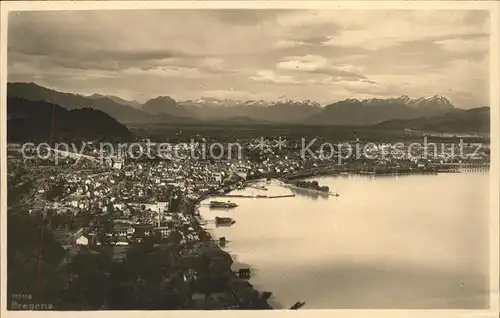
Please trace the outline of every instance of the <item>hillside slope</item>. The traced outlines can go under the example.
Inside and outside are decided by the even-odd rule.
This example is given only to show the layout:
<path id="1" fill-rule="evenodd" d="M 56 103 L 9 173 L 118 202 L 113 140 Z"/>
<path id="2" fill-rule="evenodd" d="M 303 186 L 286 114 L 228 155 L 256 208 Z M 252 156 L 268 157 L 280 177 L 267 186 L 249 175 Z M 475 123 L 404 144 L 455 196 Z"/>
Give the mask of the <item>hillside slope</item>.
<path id="1" fill-rule="evenodd" d="M 54 104 L 42 101 L 31 101 L 19 98 L 9 97 L 7 101 L 7 140 L 21 142 L 25 141 L 48 142 L 52 135 L 53 141 L 98 140 L 104 140 L 108 141 L 113 140 L 123 141 L 132 139 L 132 133 L 123 125 L 110 116 L 101 111 L 89 108 L 85 108 L 69 110 Z M 54 117 L 54 124 L 52 124 Z"/>
<path id="2" fill-rule="evenodd" d="M 388 129 L 406 129 L 439 132 L 471 132 L 486 133 L 490 131 L 490 107 L 481 107 L 468 110 L 461 110 L 457 109 L 442 116 L 422 117 L 410 119 L 390 120 L 375 125 L 374 127 Z"/>

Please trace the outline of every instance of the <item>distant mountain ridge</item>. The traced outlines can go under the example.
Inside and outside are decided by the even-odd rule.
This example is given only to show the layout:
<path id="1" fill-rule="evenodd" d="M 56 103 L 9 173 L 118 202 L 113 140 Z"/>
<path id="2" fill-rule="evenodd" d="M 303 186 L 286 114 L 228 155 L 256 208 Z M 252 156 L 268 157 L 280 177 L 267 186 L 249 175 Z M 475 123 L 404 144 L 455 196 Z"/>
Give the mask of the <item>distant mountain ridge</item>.
<path id="1" fill-rule="evenodd" d="M 444 115 L 452 110 L 457 109 L 445 97 L 437 95 L 427 98 L 410 99 L 408 96 L 404 95 L 396 98 L 380 99 L 375 98 L 362 100 L 354 99 L 348 99 L 325 106 L 324 110 L 319 114 L 308 118 L 307 122 L 311 124 L 330 125 L 372 125 L 392 119 L 403 119 Z"/>
<path id="2" fill-rule="evenodd" d="M 245 100 L 223 99 L 219 99 L 211 97 L 203 97 L 196 100 L 190 100 L 180 101 L 179 104 L 190 106 L 206 106 L 210 105 L 215 106 L 254 106 L 267 107 L 282 103 L 291 103 L 297 105 L 311 106 L 316 107 L 320 107 L 320 104 L 314 101 L 308 100 L 293 100 L 289 99 L 267 100 Z"/>
<path id="3" fill-rule="evenodd" d="M 315 114 L 320 113 L 322 109 L 319 103 L 308 100 L 280 100 L 276 101 L 256 100 L 246 100 L 242 101 L 229 99 L 202 98 L 198 100 L 189 100 L 178 103 L 184 106 L 203 120 L 226 120 L 232 118 L 247 118 L 258 121 L 282 123 L 293 123 L 298 122 Z"/>
<path id="4" fill-rule="evenodd" d="M 116 96 L 110 95 L 104 95 L 95 93 L 87 97 L 97 99 L 107 98 L 112 100 L 116 102 L 117 103 L 129 106 L 136 108 L 139 108 L 141 105 L 141 103 L 137 101 L 134 101 L 126 100 L 122 98 Z"/>
<path id="5" fill-rule="evenodd" d="M 441 116 L 425 117 L 421 117 L 409 119 L 394 119 L 380 123 L 375 125 L 376 128 L 381 128 L 393 130 L 400 130 L 407 129 L 420 131 L 437 132 L 444 132 L 467 133 L 473 132 L 486 133 L 490 132 L 490 107 L 481 107 L 467 110 L 456 109 Z"/>
<path id="6" fill-rule="evenodd" d="M 166 113 L 161 113 L 151 114 L 137 108 L 118 102 L 107 96 L 96 95 L 86 96 L 75 94 L 60 92 L 40 86 L 35 83 L 8 83 L 7 90 L 8 97 L 15 97 L 22 98 L 33 101 L 43 101 L 58 105 L 66 109 L 91 108 L 102 111 L 123 123 L 147 123 L 170 122 L 177 120 L 189 121 L 192 119 L 180 118 L 177 116 Z"/>
<path id="7" fill-rule="evenodd" d="M 226 100 L 222 101 L 208 98 L 194 101 L 177 102 L 169 96 L 161 96 L 150 99 L 140 106 L 134 102 L 125 100 L 115 96 L 96 94 L 85 96 L 77 94 L 65 93 L 43 87 L 35 83 L 8 83 L 8 96 L 23 98 L 34 101 L 45 101 L 56 104 L 68 109 L 88 107 L 100 110 L 112 116 L 123 123 L 147 123 L 174 122 L 179 119 L 182 123 L 191 122 L 197 122 L 201 120 L 212 120 L 227 119 L 235 117 L 247 117 L 254 120 L 284 123 L 301 121 L 308 117 L 321 111 L 319 104 L 311 101 L 301 101 L 283 100 L 275 102 L 271 101 L 255 100 L 244 101 Z M 231 106 L 244 106 L 242 107 L 229 107 Z"/>
<path id="8" fill-rule="evenodd" d="M 91 108 L 102 111 L 115 118 L 122 123 L 139 124 L 155 123 L 188 124 L 213 123 L 236 124 L 249 123 L 257 125 L 261 123 L 324 125 L 371 126 L 392 120 L 400 120 L 447 116 L 451 113 L 463 110 L 455 108 L 451 102 L 445 97 L 437 95 L 430 97 L 413 99 L 405 95 L 399 97 L 383 99 L 377 98 L 364 99 L 360 100 L 351 98 L 336 102 L 323 107 L 319 103 L 309 100 L 289 100 L 281 99 L 276 101 L 220 99 L 209 97 L 204 97 L 196 100 L 176 101 L 169 96 L 160 96 L 151 99 L 142 104 L 138 102 L 128 101 L 119 97 L 108 95 L 95 94 L 88 96 L 61 92 L 43 87 L 34 83 L 8 83 L 7 93 L 9 97 L 16 97 L 34 101 L 43 101 L 58 105 L 67 109 L 86 108 Z"/>

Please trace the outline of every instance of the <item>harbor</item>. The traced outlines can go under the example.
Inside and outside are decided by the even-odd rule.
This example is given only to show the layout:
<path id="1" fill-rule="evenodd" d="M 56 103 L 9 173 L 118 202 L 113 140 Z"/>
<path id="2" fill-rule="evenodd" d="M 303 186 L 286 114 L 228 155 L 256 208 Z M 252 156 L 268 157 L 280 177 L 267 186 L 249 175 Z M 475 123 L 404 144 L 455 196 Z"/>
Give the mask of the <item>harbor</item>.
<path id="1" fill-rule="evenodd" d="M 249 265 L 251 270 L 250 281 L 258 290 L 272 291 L 271 299 L 278 308 L 288 308 L 298 301 L 306 302 L 303 309 L 354 308 L 422 308 L 448 308 L 447 300 L 461 302 L 464 308 L 481 308 L 487 301 L 487 295 L 482 296 L 481 291 L 488 283 L 487 254 L 479 246 L 485 246 L 487 238 L 488 202 L 477 202 L 478 211 L 469 211 L 458 198 L 481 193 L 488 184 L 486 175 L 471 173 L 446 173 L 435 176 L 415 175 L 400 177 L 369 178 L 356 175 L 315 177 L 319 183 L 339 190 L 341 197 L 316 200 L 304 195 L 274 200 L 251 200 L 240 198 L 230 199 L 239 206 L 232 210 L 212 210 L 206 205 L 200 206 L 200 213 L 207 221 L 224 215 L 237 221 L 232 226 L 210 227 L 214 237 L 224 237 L 231 241 L 227 246 L 236 262 Z M 276 183 L 265 184 L 268 194 L 283 192 L 283 188 Z M 420 205 L 408 204 L 417 197 L 435 198 L 439 193 L 439 199 L 427 200 Z M 338 293 L 331 287 L 341 283 L 351 287 Z M 393 203 L 394 209 L 387 209 L 385 202 L 388 197 L 398 197 Z M 474 215 L 475 222 L 451 221 Z M 472 293 L 478 294 L 477 298 L 463 300 L 465 296 Z M 445 264 L 454 264 L 458 269 L 451 272 Z M 419 266 L 418 279 L 414 279 L 414 266 Z M 410 224 L 400 223 L 407 218 L 416 219 Z M 396 292 L 409 289 L 413 291 L 411 295 Z M 366 280 L 373 282 L 367 287 Z M 382 293 L 382 298 L 373 296 Z M 388 284 L 394 288 L 383 288 Z M 246 192 L 255 191 L 249 187 Z"/>
<path id="2" fill-rule="evenodd" d="M 227 200 L 216 199 L 219 198 L 228 198 L 241 199 L 252 198 L 281 199 L 288 200 L 292 199 L 297 195 L 289 192 L 294 186 L 277 179 L 261 179 L 247 182 L 236 187 L 236 189 L 223 195 L 219 192 L 213 196 L 209 195 L 200 198 L 196 205 L 195 211 L 196 219 L 201 230 L 205 232 L 210 241 L 214 242 L 218 248 L 223 249 L 228 248 L 230 235 L 213 235 L 217 231 L 231 230 L 237 224 L 236 219 L 231 215 L 237 212 L 245 203 L 238 203 Z M 272 301 L 272 292 L 265 291 L 261 293 L 261 306 L 276 309 L 284 307 L 278 303 L 273 306 L 269 305 Z M 253 277 L 251 268 L 239 268 L 232 271 L 233 275 L 239 279 L 249 280 Z M 296 299 L 288 309 L 294 310 L 299 309 L 306 305 L 306 301 L 296 301 Z M 200 209 L 207 209 L 214 212 L 209 218 L 200 213 Z M 231 241 L 231 246 L 239 243 L 235 241 Z M 313 189 L 304 189 L 302 190 L 317 192 Z M 325 194 L 330 196 L 330 193 Z"/>
<path id="3" fill-rule="evenodd" d="M 236 207 L 240 208 L 246 204 L 237 203 L 230 201 L 219 201 L 213 199 L 221 196 L 219 195 L 206 195 L 198 199 L 195 205 L 194 211 L 195 219 L 201 231 L 205 232 L 209 241 L 213 242 L 218 249 L 224 250 L 227 248 L 232 248 L 233 243 L 239 244 L 233 240 L 231 242 L 228 238 L 233 237 L 230 235 L 215 235 L 220 230 L 231 230 L 237 223 L 235 219 L 229 215 L 237 212 Z M 287 308 L 293 310 L 301 309 L 307 302 L 295 300 L 291 302 L 289 306 L 285 306 L 273 300 L 273 293 L 268 291 L 259 292 L 254 289 L 253 285 L 248 282 L 253 276 L 252 268 L 246 267 L 241 268 L 241 264 L 234 259 L 234 266 L 232 266 L 232 274 L 235 278 L 246 281 L 247 287 L 246 288 L 260 294 L 258 307 L 261 309 L 283 309 Z M 230 194 L 222 196 L 224 197 L 231 197 L 239 199 L 247 198 L 256 196 L 242 194 L 246 191 L 250 190 L 268 191 L 267 187 L 250 182 L 254 186 L 245 187 L 247 186 L 240 187 L 235 192 L 244 192 L 239 194 Z M 278 186 L 275 182 L 268 182 L 271 188 L 270 194 L 278 192 L 276 195 L 263 195 L 258 198 L 292 198 L 296 195 L 283 193 L 283 187 Z M 213 213 L 209 218 L 199 211 L 207 209 Z M 231 255 L 232 259 L 238 255 Z"/>
<path id="4" fill-rule="evenodd" d="M 246 181 L 234 191 L 227 193 L 218 193 L 213 195 L 213 197 L 230 198 L 241 198 L 264 199 L 274 199 L 295 197 L 296 193 L 283 193 L 283 191 L 276 193 L 276 191 L 268 191 L 269 186 L 275 186 L 277 185 L 284 188 L 299 190 L 303 190 L 308 192 L 325 196 L 339 197 L 340 196 L 338 192 L 315 190 L 317 189 L 302 187 L 298 186 L 290 182 L 286 182 L 286 178 L 280 179 L 274 178 L 266 179 L 261 179 Z M 210 201 L 210 208 L 231 208 L 236 207 L 235 203 L 228 201 L 227 202 L 221 201 Z M 243 191 L 246 189 L 251 191 Z M 268 193 L 273 192 L 275 193 Z"/>

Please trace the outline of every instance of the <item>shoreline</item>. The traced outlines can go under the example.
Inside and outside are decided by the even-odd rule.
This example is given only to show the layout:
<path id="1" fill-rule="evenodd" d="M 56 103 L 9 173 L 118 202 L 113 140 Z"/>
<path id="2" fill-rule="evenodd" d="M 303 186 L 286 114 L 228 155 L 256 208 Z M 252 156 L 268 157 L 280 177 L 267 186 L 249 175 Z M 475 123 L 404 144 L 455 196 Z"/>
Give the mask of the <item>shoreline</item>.
<path id="1" fill-rule="evenodd" d="M 218 239 L 211 229 L 208 229 L 206 225 L 206 220 L 204 220 L 199 211 L 201 202 L 213 196 L 220 197 L 254 197 L 252 196 L 235 195 L 221 196 L 217 191 L 223 189 L 220 188 L 210 193 L 200 195 L 195 201 L 189 212 L 192 213 L 200 231 L 204 232 L 206 238 L 211 241 L 214 242 Z M 270 297 L 266 299 L 262 299 L 261 296 L 269 292 L 259 290 L 250 283 L 251 277 L 247 280 L 249 289 L 257 293 L 259 298 L 260 306 L 252 309 L 267 309 L 271 310 L 276 309 L 286 309 L 288 308 L 276 302 L 273 298 L 272 293 Z M 296 187 L 277 178 L 264 178 L 260 177 L 252 180 L 248 180 L 244 183 L 255 183 L 260 181 L 264 182 L 272 182 L 280 186 L 317 193 L 326 196 L 330 196 L 331 194 L 312 189 Z M 229 255 L 232 261 L 232 263 L 230 267 L 225 270 L 232 273 L 231 278 L 240 279 L 234 270 L 243 264 L 236 260 L 237 256 L 226 251 L 220 247 L 218 243 L 214 243 L 214 249 L 215 248 Z M 410 173 L 383 173 L 376 174 L 373 176 L 392 176 L 396 177 L 402 175 L 414 175 L 418 174 L 423 175 L 437 175 L 437 172 L 429 172 L 415 171 Z M 333 173 L 331 171 L 328 173 L 321 173 L 322 176 L 344 176 L 347 174 L 340 174 L 339 172 Z M 355 173 L 349 173 L 346 175 L 353 175 L 370 176 L 370 175 Z M 246 266 L 251 269 L 250 264 L 244 264 Z M 282 176 L 281 178 L 286 178 L 286 176 Z M 311 177 L 313 176 L 308 176 L 303 178 Z"/>
<path id="2" fill-rule="evenodd" d="M 255 175 L 253 175 L 245 180 L 245 183 L 252 184 L 271 179 L 279 179 L 288 180 L 303 179 L 318 176 L 348 176 L 352 175 L 371 176 L 393 176 L 416 175 L 435 175 L 439 173 L 453 173 L 468 172 L 467 168 L 443 168 L 439 167 L 423 168 L 414 168 L 410 169 L 402 168 L 372 167 L 361 166 L 343 167 L 342 168 L 325 166 L 325 167 L 308 168 L 303 170 L 284 174 L 275 172 Z M 484 165 L 484 167 L 479 169 L 468 169 L 472 172 L 489 171 L 489 165 Z"/>
<path id="3" fill-rule="evenodd" d="M 316 171 L 314 172 L 306 172 L 299 174 L 301 175 L 283 176 L 282 178 L 289 180 L 303 179 L 318 176 L 349 176 L 353 175 L 368 176 L 392 176 L 415 175 L 435 175 L 439 173 L 458 173 L 454 171 L 419 171 L 397 172 L 384 172 L 362 171 Z"/>
<path id="4" fill-rule="evenodd" d="M 193 212 L 194 219 L 197 223 L 199 231 L 204 232 L 205 237 L 210 241 L 214 242 L 218 239 L 213 232 L 206 227 L 206 220 L 204 220 L 199 211 L 200 206 L 201 202 L 211 196 L 211 194 L 205 194 L 196 199 L 193 207 L 194 211 Z M 247 288 L 254 292 L 258 293 L 258 298 L 256 308 L 238 308 L 241 309 L 261 309 L 268 310 L 281 309 L 279 304 L 271 299 L 272 293 L 269 298 L 265 299 L 262 296 L 269 292 L 265 291 L 261 291 L 255 288 L 250 282 L 251 275 L 249 279 L 242 279 L 248 281 Z M 214 243 L 214 247 L 222 252 L 227 254 L 231 259 L 231 263 L 230 267 L 225 269 L 227 272 L 231 272 L 231 279 L 240 279 L 234 270 L 235 265 L 237 267 L 244 264 L 235 260 L 236 256 L 224 250 L 218 243 Z M 240 302 L 238 297 L 231 288 L 230 289 L 234 296 L 237 301 Z M 199 224 L 202 220 L 205 224 Z M 251 266 L 247 264 L 249 269 L 251 269 Z"/>

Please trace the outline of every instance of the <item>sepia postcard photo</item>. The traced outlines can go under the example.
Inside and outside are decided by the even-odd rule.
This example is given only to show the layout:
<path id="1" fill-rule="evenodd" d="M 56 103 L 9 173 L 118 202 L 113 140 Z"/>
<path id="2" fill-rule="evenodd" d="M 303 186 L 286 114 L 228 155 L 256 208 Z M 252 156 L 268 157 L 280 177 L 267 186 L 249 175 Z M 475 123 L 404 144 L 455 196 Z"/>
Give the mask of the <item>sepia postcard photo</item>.
<path id="1" fill-rule="evenodd" d="M 231 310 L 250 311 L 255 315 L 347 316 L 498 317 L 499 210 L 498 206 L 499 28 L 498 2 L 467 1 L 313 2 L 300 1 L 204 2 L 2 1 L 1 60 L 1 220 L 2 312 L 5 316 L 86 313 L 96 315 L 123 314 L 198 315 Z"/>

